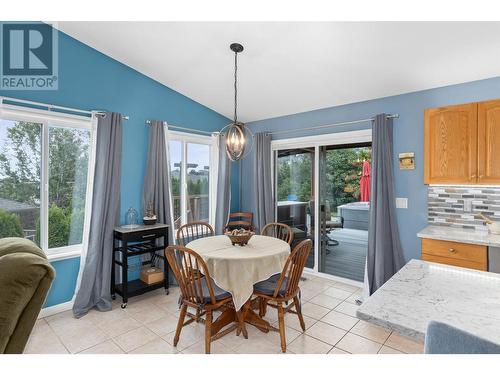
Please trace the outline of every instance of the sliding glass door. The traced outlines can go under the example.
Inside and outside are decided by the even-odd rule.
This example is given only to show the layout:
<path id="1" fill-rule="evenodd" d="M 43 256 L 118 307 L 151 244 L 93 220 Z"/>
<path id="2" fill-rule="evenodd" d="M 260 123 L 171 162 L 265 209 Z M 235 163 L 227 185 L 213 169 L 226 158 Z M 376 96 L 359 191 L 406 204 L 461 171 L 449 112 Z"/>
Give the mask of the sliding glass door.
<path id="1" fill-rule="evenodd" d="M 310 148 L 288 149 L 277 151 L 276 156 L 276 211 L 277 221 L 289 225 L 292 229 L 294 233 L 294 245 L 304 239 L 309 238 L 314 241 L 314 200 L 315 194 L 314 185 L 315 147 Z M 314 254 L 312 251 L 306 266 L 310 268 L 314 268 Z"/>
<path id="2" fill-rule="evenodd" d="M 371 158 L 371 131 L 365 131 L 333 134 L 323 137 L 308 137 L 312 139 L 282 140 L 273 142 L 275 174 L 276 220 L 290 226 L 294 233 L 294 245 L 304 239 L 308 238 L 314 241 L 314 249 L 311 253 L 306 266 L 316 271 L 336 277 L 362 282 L 364 278 L 368 233 L 369 193 L 369 177 Z"/>
<path id="3" fill-rule="evenodd" d="M 364 277 L 368 235 L 369 195 L 369 172 L 371 160 L 371 143 L 319 146 L 319 183 L 320 219 L 319 262 L 318 271 L 335 276 L 362 282 Z"/>

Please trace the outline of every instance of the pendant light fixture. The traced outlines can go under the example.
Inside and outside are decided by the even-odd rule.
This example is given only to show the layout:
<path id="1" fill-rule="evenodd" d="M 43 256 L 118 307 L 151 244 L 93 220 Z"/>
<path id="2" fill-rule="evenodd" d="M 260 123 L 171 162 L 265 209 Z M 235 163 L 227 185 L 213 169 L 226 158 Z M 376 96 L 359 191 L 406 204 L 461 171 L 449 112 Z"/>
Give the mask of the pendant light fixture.
<path id="1" fill-rule="evenodd" d="M 225 126 L 221 131 L 227 128 L 226 137 L 226 151 L 229 157 L 233 161 L 237 161 L 243 158 L 249 151 L 248 138 L 252 138 L 250 130 L 241 122 L 238 121 L 237 112 L 237 63 L 238 53 L 241 53 L 244 49 L 242 45 L 238 43 L 232 43 L 229 48 L 235 53 L 234 60 L 234 115 L 233 122 Z M 248 137 L 246 133 L 250 133 Z"/>

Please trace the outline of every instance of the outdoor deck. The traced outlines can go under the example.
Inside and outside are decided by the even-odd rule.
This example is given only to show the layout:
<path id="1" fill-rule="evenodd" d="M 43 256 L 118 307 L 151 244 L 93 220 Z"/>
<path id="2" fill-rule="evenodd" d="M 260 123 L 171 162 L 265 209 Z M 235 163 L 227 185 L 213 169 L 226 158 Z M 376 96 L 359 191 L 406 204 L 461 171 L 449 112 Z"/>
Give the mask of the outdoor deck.
<path id="1" fill-rule="evenodd" d="M 336 240 L 340 243 L 334 247 L 330 241 L 325 255 L 323 272 L 332 275 L 362 282 L 364 278 L 365 265 L 367 250 L 368 232 L 363 230 L 349 229 L 342 228 L 330 232 L 327 237 Z M 311 253 L 306 266 L 311 268 L 314 263 L 314 253 Z"/>

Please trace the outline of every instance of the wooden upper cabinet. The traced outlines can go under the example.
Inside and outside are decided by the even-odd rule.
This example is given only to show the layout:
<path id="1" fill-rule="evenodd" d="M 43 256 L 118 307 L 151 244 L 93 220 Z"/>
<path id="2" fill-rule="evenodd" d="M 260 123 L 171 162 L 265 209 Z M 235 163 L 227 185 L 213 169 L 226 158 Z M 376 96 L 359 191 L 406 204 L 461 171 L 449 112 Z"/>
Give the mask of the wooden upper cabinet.
<path id="1" fill-rule="evenodd" d="M 494 100 L 478 103 L 478 175 L 477 182 L 480 184 L 500 184 L 500 157 L 498 157 L 500 149 L 500 100 Z"/>
<path id="2" fill-rule="evenodd" d="M 446 184 L 459 183 L 477 183 L 477 172 L 478 108 L 478 103 L 467 104 L 428 109 L 425 112 L 424 135 L 424 183 L 429 184 L 442 183 Z M 500 172 L 500 163 L 494 167 Z M 500 136 L 500 128 L 496 136 Z"/>

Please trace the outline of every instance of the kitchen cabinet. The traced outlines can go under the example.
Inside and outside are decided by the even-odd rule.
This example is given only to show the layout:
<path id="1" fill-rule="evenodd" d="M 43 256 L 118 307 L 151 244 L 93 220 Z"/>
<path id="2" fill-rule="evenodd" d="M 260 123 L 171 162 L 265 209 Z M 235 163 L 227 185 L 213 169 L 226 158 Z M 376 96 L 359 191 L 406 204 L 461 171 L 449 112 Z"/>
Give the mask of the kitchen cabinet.
<path id="1" fill-rule="evenodd" d="M 424 183 L 429 184 L 500 184 L 500 158 L 495 157 L 495 150 L 500 150 L 500 99 L 476 103 L 472 103 L 429 109 L 425 110 L 424 131 Z"/>
<path id="2" fill-rule="evenodd" d="M 477 182 L 481 184 L 500 184 L 500 158 L 497 156 L 500 149 L 500 100 L 489 101 L 478 103 L 478 167 Z"/>
<path id="3" fill-rule="evenodd" d="M 458 105 L 438 108 L 426 109 L 425 114 L 424 137 L 424 151 L 425 155 L 424 170 L 424 184 L 451 184 L 476 183 L 477 177 L 477 103 L 470 104 Z"/>

